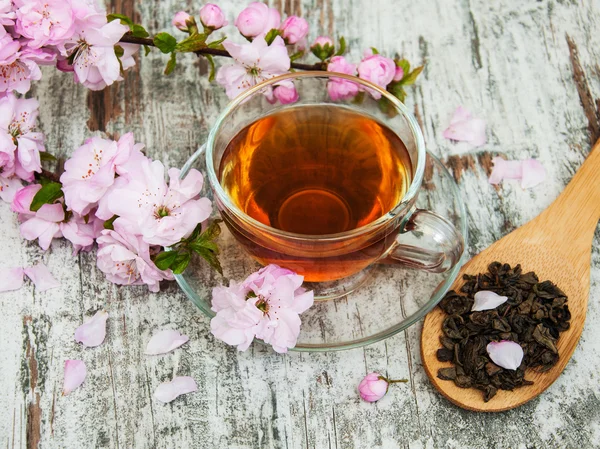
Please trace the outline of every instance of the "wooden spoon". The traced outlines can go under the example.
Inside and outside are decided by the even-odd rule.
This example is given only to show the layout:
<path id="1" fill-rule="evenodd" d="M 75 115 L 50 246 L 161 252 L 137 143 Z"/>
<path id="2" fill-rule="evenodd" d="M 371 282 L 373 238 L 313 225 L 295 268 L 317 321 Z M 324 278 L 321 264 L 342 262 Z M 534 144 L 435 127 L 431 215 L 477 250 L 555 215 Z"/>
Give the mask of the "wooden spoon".
<path id="1" fill-rule="evenodd" d="M 488 402 L 484 403 L 482 392 L 476 389 L 461 389 L 451 381 L 442 380 L 437 377 L 438 369 L 451 366 L 450 362 L 439 362 L 436 357 L 436 351 L 441 347 L 440 340 L 442 323 L 446 316 L 438 306 L 425 317 L 421 338 L 421 356 L 425 370 L 433 384 L 448 400 L 463 408 L 476 411 L 495 412 L 507 410 L 521 405 L 537 396 L 545 390 L 556 380 L 567 364 L 576 346 L 584 325 L 589 292 L 591 248 L 594 234 L 600 215 L 600 139 L 584 163 L 563 192 L 550 206 L 534 219 L 496 242 L 476 256 L 463 266 L 452 288 L 457 291 L 463 284 L 462 275 L 484 273 L 491 262 L 497 261 L 512 265 L 521 264 L 524 272 L 535 271 L 541 281 L 548 280 L 553 282 L 567 294 L 569 309 L 572 315 L 570 329 L 561 334 L 557 345 L 560 357 L 558 363 L 546 373 L 539 373 L 529 369 L 526 373 L 526 379 L 533 381 L 533 385 L 518 388 L 512 391 L 501 390 Z"/>

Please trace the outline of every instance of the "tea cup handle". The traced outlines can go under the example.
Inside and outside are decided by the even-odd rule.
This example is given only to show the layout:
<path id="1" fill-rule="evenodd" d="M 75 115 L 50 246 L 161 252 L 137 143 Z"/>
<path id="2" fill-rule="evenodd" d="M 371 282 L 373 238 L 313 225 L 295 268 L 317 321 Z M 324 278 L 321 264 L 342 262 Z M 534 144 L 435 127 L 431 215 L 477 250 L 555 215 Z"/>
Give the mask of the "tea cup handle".
<path id="1" fill-rule="evenodd" d="M 399 264 L 409 267 L 436 273 L 441 273 L 448 270 L 458 263 L 464 252 L 464 239 L 460 232 L 446 219 L 430 211 L 422 209 L 417 209 L 408 220 L 398 236 L 392 249 L 380 263 L 388 263 Z"/>

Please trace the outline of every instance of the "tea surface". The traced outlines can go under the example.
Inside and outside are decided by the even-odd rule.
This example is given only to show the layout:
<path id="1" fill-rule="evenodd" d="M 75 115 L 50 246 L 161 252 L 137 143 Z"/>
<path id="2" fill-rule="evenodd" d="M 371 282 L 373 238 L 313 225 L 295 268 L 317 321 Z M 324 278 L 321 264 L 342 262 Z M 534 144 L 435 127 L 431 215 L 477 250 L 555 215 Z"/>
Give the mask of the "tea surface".
<path id="1" fill-rule="evenodd" d="M 399 137 L 387 127 L 368 117 L 339 106 L 312 105 L 294 107 L 263 117 L 240 131 L 228 145 L 220 163 L 220 182 L 237 206 L 248 215 L 269 226 L 290 232 L 308 235 L 321 235 L 343 232 L 368 224 L 390 211 L 403 197 L 411 182 L 412 168 L 408 152 Z"/>

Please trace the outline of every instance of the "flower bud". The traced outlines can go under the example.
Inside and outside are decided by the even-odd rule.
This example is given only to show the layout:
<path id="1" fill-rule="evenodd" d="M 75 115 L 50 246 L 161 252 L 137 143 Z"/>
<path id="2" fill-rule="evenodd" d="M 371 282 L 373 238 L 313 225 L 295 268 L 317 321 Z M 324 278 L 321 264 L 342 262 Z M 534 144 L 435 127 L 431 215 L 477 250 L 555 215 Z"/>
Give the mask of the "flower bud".
<path id="1" fill-rule="evenodd" d="M 362 60 L 358 66 L 358 73 L 360 78 L 371 82 L 381 87 L 381 88 L 386 89 L 387 85 L 392 81 L 396 73 L 396 66 L 393 60 L 385 57 L 379 54 L 374 54 Z M 380 98 L 381 94 L 373 90 L 370 90 L 371 95 L 376 99 Z"/>
<path id="2" fill-rule="evenodd" d="M 281 30 L 283 37 L 288 44 L 295 44 L 305 38 L 308 33 L 309 26 L 307 21 L 305 19 L 295 16 L 290 16 L 283 22 Z"/>
<path id="3" fill-rule="evenodd" d="M 404 76 L 404 71 L 402 67 L 396 65 L 395 74 L 393 78 L 393 81 L 400 81 Z"/>
<path id="4" fill-rule="evenodd" d="M 368 374 L 363 378 L 358 387 L 359 393 L 362 399 L 368 402 L 375 402 L 382 398 L 387 392 L 389 385 L 388 381 L 379 374 L 374 372 Z"/>
<path id="5" fill-rule="evenodd" d="M 216 30 L 221 28 L 227 24 L 224 14 L 220 7 L 212 3 L 208 3 L 200 9 L 200 19 L 205 28 L 209 28 L 212 30 Z"/>
<path id="6" fill-rule="evenodd" d="M 320 36 L 315 39 L 315 40 L 311 47 L 312 48 L 318 45 L 319 46 L 323 47 L 327 45 L 331 46 L 335 45 L 334 44 L 331 38 L 324 36 Z"/>
<path id="7" fill-rule="evenodd" d="M 281 104 L 290 104 L 294 103 L 299 100 L 299 95 L 293 83 L 289 82 L 289 83 L 282 84 L 274 88 L 274 97 L 279 100 Z"/>
<path id="8" fill-rule="evenodd" d="M 318 58 L 323 61 L 331 57 L 334 53 L 335 49 L 334 44 L 331 38 L 324 36 L 319 36 L 310 47 L 312 53 Z"/>
<path id="9" fill-rule="evenodd" d="M 187 12 L 183 11 L 178 11 L 173 18 L 172 23 L 175 27 L 182 31 L 188 32 L 189 27 L 188 22 L 194 21 L 193 17 L 188 14 Z"/>
<path id="10" fill-rule="evenodd" d="M 273 8 L 269 8 L 266 4 L 258 2 L 253 2 L 239 14 L 235 22 L 235 25 L 243 36 L 250 38 L 256 37 L 260 35 L 265 35 L 272 29 L 278 29 L 281 21 L 279 12 Z"/>

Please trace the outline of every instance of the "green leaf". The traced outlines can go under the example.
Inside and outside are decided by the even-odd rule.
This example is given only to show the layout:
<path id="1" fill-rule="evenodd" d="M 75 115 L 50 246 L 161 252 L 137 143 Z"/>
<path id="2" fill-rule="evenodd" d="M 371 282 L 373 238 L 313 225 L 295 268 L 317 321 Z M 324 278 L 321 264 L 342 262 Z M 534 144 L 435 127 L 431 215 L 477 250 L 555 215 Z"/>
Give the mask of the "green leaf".
<path id="1" fill-rule="evenodd" d="M 410 72 L 410 63 L 407 59 L 403 59 L 401 60 L 397 60 L 395 61 L 396 65 L 397 66 L 402 68 L 403 70 L 404 76 L 408 75 Z"/>
<path id="2" fill-rule="evenodd" d="M 195 249 L 194 251 L 207 261 L 210 266 L 222 275 L 223 273 L 221 265 L 216 254 L 209 249 L 202 247 Z"/>
<path id="3" fill-rule="evenodd" d="M 176 55 L 175 51 L 173 51 L 165 69 L 164 74 L 167 75 L 171 74 L 175 68 L 176 64 Z"/>
<path id="4" fill-rule="evenodd" d="M 149 34 L 144 27 L 138 24 L 132 24 L 131 27 L 132 34 L 134 37 L 145 38 L 149 36 Z"/>
<path id="5" fill-rule="evenodd" d="M 145 51 L 145 56 L 149 56 L 147 55 L 151 52 L 151 48 L 149 46 L 145 45 L 143 46 Z"/>
<path id="6" fill-rule="evenodd" d="M 50 153 L 46 152 L 40 152 L 40 157 L 41 161 L 56 161 L 57 159 L 55 156 Z"/>
<path id="7" fill-rule="evenodd" d="M 212 55 L 205 55 L 205 56 L 208 61 L 210 66 L 209 81 L 210 82 L 214 81 L 215 77 L 215 64 Z"/>
<path id="8" fill-rule="evenodd" d="M 345 39 L 342 35 L 339 39 L 340 48 L 338 50 L 335 54 L 336 56 L 340 56 L 344 54 L 346 51 L 346 47 L 347 47 Z"/>
<path id="9" fill-rule="evenodd" d="M 317 45 L 311 48 L 311 52 L 318 58 L 322 61 L 324 61 L 329 58 L 333 55 L 335 50 L 334 46 L 327 44 L 323 45 L 325 46 Z"/>
<path id="10" fill-rule="evenodd" d="M 359 105 L 362 104 L 365 98 L 365 92 L 360 92 L 352 99 L 352 103 L 355 104 Z"/>
<path id="11" fill-rule="evenodd" d="M 114 230 L 113 222 L 119 217 L 116 215 L 112 215 L 114 216 L 104 222 L 103 227 L 105 229 L 110 230 Z"/>
<path id="12" fill-rule="evenodd" d="M 223 220 L 217 219 L 212 222 L 208 227 L 196 240 L 196 242 L 206 242 L 211 241 L 217 238 L 221 233 L 221 229 L 219 225 Z"/>
<path id="13" fill-rule="evenodd" d="M 125 15 L 121 14 L 110 14 L 108 15 L 107 16 L 107 21 L 110 22 L 119 19 L 124 25 L 128 25 L 131 28 L 134 24 L 132 20 L 132 19 Z"/>
<path id="14" fill-rule="evenodd" d="M 371 47 L 372 52 L 375 56 L 375 54 L 380 54 L 380 53 L 375 47 Z"/>
<path id="15" fill-rule="evenodd" d="M 410 85 L 414 84 L 417 78 L 422 71 L 424 67 L 425 66 L 420 66 L 416 68 L 413 71 L 408 74 L 407 75 L 405 71 L 405 75 L 400 82 L 401 82 L 402 85 Z"/>
<path id="16" fill-rule="evenodd" d="M 174 262 L 170 266 L 174 274 L 182 274 L 189 264 L 191 257 L 191 253 L 185 252 L 186 253 L 178 254 Z"/>
<path id="17" fill-rule="evenodd" d="M 161 270 L 166 270 L 170 268 L 176 261 L 178 256 L 178 251 L 164 251 L 157 254 L 154 258 L 154 262 L 157 267 Z"/>
<path id="18" fill-rule="evenodd" d="M 30 210 L 34 212 L 38 211 L 44 204 L 53 204 L 57 200 L 63 196 L 62 188 L 62 184 L 54 182 L 51 182 L 43 186 L 36 194 L 33 199 L 30 208 Z"/>
<path id="19" fill-rule="evenodd" d="M 272 29 L 266 34 L 265 38 L 265 42 L 266 41 L 268 45 L 271 45 L 277 36 L 280 36 L 282 32 L 280 30 L 276 29 Z"/>
<path id="20" fill-rule="evenodd" d="M 290 61 L 292 62 L 304 56 L 305 52 L 303 50 L 295 53 L 290 56 Z"/>
<path id="21" fill-rule="evenodd" d="M 163 32 L 158 34 L 154 37 L 153 41 L 155 45 L 161 52 L 166 54 L 171 53 L 176 49 L 177 45 L 177 40 L 173 36 L 165 32 Z"/>
<path id="22" fill-rule="evenodd" d="M 402 82 L 398 82 L 391 83 L 388 87 L 389 92 L 391 93 L 402 102 L 404 102 L 406 98 L 406 91 L 404 90 Z"/>
<path id="23" fill-rule="evenodd" d="M 175 49 L 180 52 L 195 52 L 204 48 L 206 48 L 206 41 L 207 37 L 206 34 L 200 33 L 195 33 L 190 36 L 176 45 Z"/>
<path id="24" fill-rule="evenodd" d="M 209 43 L 207 45 L 208 48 L 214 48 L 212 49 L 222 48 L 222 42 L 223 42 L 227 39 L 226 35 L 225 37 Z"/>
<path id="25" fill-rule="evenodd" d="M 202 241 L 200 242 L 193 242 L 189 244 L 189 246 L 192 250 L 197 251 L 201 249 L 207 249 L 217 254 L 221 253 L 217 245 L 217 244 L 211 241 Z"/>
<path id="26" fill-rule="evenodd" d="M 115 55 L 118 57 L 116 58 L 121 58 L 124 54 L 124 49 L 119 45 L 115 45 L 114 47 Z"/>

